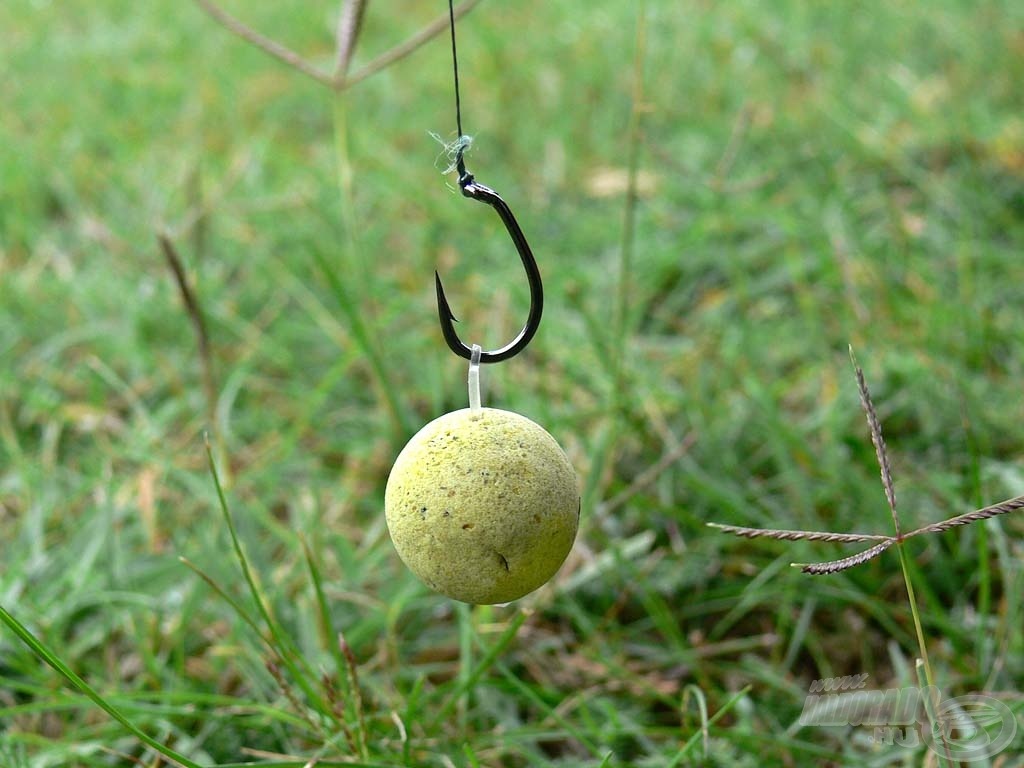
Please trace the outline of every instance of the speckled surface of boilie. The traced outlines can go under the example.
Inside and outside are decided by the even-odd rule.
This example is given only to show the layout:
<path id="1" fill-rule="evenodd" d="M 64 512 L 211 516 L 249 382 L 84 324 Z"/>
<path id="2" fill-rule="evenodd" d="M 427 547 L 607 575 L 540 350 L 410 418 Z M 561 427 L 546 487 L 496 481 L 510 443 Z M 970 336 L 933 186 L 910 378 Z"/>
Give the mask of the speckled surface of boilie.
<path id="1" fill-rule="evenodd" d="M 547 582 L 562 565 L 574 542 L 579 523 L 580 497 L 575 473 L 564 451 L 547 431 L 523 415 L 485 407 L 475 414 L 468 409 L 448 413 L 427 424 L 409 441 L 396 460 L 385 491 L 385 510 L 388 528 L 400 558 L 423 582 L 441 594 L 467 603 L 492 604 L 516 600 Z"/>

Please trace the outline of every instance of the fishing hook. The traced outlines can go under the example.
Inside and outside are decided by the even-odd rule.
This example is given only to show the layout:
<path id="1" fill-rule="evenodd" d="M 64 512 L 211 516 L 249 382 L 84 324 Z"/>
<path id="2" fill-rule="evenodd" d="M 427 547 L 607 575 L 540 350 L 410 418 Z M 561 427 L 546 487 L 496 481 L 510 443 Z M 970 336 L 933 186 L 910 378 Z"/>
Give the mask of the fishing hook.
<path id="1" fill-rule="evenodd" d="M 516 247 L 526 271 L 530 289 L 531 304 L 527 321 L 517 336 L 508 344 L 498 349 L 480 353 L 480 363 L 494 363 L 506 360 L 521 352 L 530 342 L 539 327 L 543 308 L 543 290 L 540 272 L 528 243 L 511 210 L 502 198 L 492 189 L 475 181 L 474 176 L 467 171 L 460 152 L 456 164 L 459 175 L 458 184 L 464 196 L 490 205 L 499 215 Z M 468 360 L 472 355 L 473 349 L 461 341 L 454 327 L 454 322 L 458 322 L 451 310 L 445 295 L 439 274 L 435 271 L 436 288 L 439 318 L 446 343 L 454 353 Z"/>

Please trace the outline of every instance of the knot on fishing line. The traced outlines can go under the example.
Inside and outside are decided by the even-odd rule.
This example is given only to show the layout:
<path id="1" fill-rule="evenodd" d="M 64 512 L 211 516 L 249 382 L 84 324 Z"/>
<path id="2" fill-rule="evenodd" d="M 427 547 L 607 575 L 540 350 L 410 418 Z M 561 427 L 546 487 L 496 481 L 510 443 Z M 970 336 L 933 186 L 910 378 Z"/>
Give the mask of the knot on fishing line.
<path id="1" fill-rule="evenodd" d="M 432 138 L 439 142 L 443 148 L 441 153 L 447 160 L 448 164 L 441 173 L 447 174 L 457 170 L 460 177 L 459 181 L 461 186 L 464 178 L 469 177 L 469 184 L 472 178 L 465 169 L 464 156 L 473 143 L 473 137 L 465 134 L 459 136 L 451 142 L 446 142 L 439 134 L 431 133 Z"/>

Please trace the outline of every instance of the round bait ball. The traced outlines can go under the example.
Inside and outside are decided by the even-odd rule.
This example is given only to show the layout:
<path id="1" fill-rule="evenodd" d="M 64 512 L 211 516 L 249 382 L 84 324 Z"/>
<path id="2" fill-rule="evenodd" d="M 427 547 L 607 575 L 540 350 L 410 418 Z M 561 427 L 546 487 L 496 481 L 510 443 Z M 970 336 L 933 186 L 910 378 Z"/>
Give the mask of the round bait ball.
<path id="1" fill-rule="evenodd" d="M 446 414 L 425 425 L 401 451 L 390 474 L 385 493 L 385 513 L 390 534 L 400 558 L 422 581 L 441 594 L 467 603 L 492 604 L 513 601 L 540 587 L 556 573 L 571 549 L 578 529 L 580 500 L 575 473 L 565 454 L 549 432 L 522 415 L 498 409 L 482 408 L 474 418 L 469 408 Z"/>

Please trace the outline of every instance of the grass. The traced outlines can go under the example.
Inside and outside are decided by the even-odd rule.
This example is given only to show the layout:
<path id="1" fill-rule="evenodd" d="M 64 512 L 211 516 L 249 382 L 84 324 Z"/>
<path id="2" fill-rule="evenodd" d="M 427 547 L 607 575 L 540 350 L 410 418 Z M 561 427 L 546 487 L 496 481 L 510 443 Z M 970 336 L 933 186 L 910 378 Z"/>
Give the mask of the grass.
<path id="1" fill-rule="evenodd" d="M 431 270 L 439 267 L 465 338 L 495 347 L 517 331 L 529 298 L 519 262 L 494 216 L 445 189 L 431 132 L 454 132 L 449 50 L 443 37 L 339 97 L 226 33 L 191 3 L 15 2 L 0 4 L 0 360 L 0 605 L 89 689 L 71 686 L 14 632 L 0 629 L 0 767 L 159 765 L 157 754 L 92 703 L 90 689 L 149 737 L 199 765 L 301 765 L 576 766 L 920 764 L 931 752 L 872 744 L 869 729 L 797 727 L 811 680 L 867 672 L 873 689 L 916 685 L 919 647 L 896 550 L 846 572 L 814 578 L 788 566 L 844 556 L 842 544 L 738 540 L 704 524 L 816 531 L 885 531 L 887 513 L 846 350 L 856 347 L 885 433 L 906 531 L 1024 493 L 1022 257 L 1024 246 L 1024 10 L 1005 2 L 817 6 L 803 3 L 649 3 L 639 56 L 636 4 L 483 3 L 458 26 L 465 129 L 476 137 L 469 168 L 510 202 L 540 261 L 547 297 L 544 326 L 523 356 L 483 370 L 485 404 L 523 412 L 557 436 L 578 469 L 586 500 L 578 545 L 554 583 L 513 606 L 463 608 L 428 592 L 399 564 L 382 519 L 383 488 L 393 458 L 416 427 L 465 403 L 465 363 L 447 352 L 437 326 Z M 1021 716 L 1024 685 L 1024 519 L 1017 513 L 904 542 L 935 684 L 948 696 L 989 691 Z M 334 3 L 255 7 L 232 1 L 224 7 L 330 71 Z M 354 68 L 414 32 L 444 10 L 409 1 L 368 7 Z M 205 316 L 217 388 L 211 418 L 192 323 L 155 235 L 170 232 Z M 202 437 L 208 430 L 233 529 L 226 526 Z"/>

